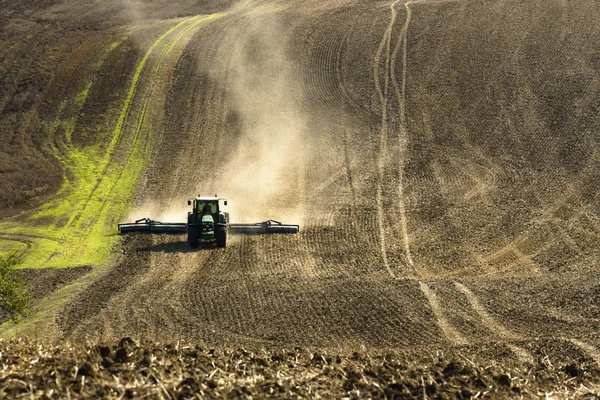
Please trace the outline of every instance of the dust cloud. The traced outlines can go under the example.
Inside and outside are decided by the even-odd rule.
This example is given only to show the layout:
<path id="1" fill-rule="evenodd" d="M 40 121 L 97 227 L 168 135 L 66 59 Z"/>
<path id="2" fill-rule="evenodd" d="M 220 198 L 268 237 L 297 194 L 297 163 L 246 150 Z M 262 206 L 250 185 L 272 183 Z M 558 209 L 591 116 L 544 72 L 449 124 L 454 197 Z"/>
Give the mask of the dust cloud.
<path id="1" fill-rule="evenodd" d="M 234 142 L 220 145 L 220 150 L 226 153 L 224 166 L 217 166 L 214 174 L 196 175 L 196 181 L 183 184 L 187 188 L 196 188 L 186 192 L 186 196 L 212 196 L 216 194 L 229 200 L 223 211 L 229 212 L 231 222 L 257 222 L 272 219 L 287 223 L 302 224 L 305 216 L 306 178 L 311 156 L 312 141 L 308 133 L 308 116 L 301 111 L 301 103 L 303 96 L 302 76 L 297 67 L 286 54 L 287 44 L 281 39 L 288 37 L 284 24 L 275 20 L 276 14 L 271 13 L 268 21 L 256 14 L 261 12 L 254 7 L 245 11 L 246 23 L 255 25 L 250 29 L 244 28 L 244 35 L 239 35 L 236 29 L 232 28 L 223 39 L 219 56 L 214 58 L 207 70 L 200 70 L 226 92 L 227 100 L 231 107 L 223 110 L 223 119 L 234 116 L 236 133 Z M 185 198 L 177 197 L 168 201 L 147 202 L 134 208 L 127 220 L 133 220 L 146 217 L 165 222 L 185 222 L 189 207 Z M 230 132 L 222 131 L 232 127 L 215 122 L 208 129 L 213 129 L 217 136 L 231 137 Z"/>
<path id="2" fill-rule="evenodd" d="M 190 209 L 187 205 L 187 201 L 180 201 L 181 204 L 171 205 L 166 208 L 158 201 L 149 200 L 144 202 L 144 204 L 136 207 L 132 210 L 126 219 L 126 221 L 131 222 L 144 218 L 151 218 L 152 220 L 164 222 L 187 222 L 187 214 Z"/>
<path id="3" fill-rule="evenodd" d="M 216 193 L 229 199 L 228 211 L 233 222 L 255 222 L 272 219 L 288 223 L 301 223 L 304 214 L 305 178 L 311 142 L 307 132 L 305 118 L 301 111 L 302 85 L 294 64 L 286 55 L 286 43 L 281 40 L 287 36 L 282 24 L 270 18 L 269 22 L 250 16 L 250 23 L 257 24 L 256 28 L 245 31 L 254 33 L 236 41 L 229 51 L 226 76 L 216 69 L 211 76 L 214 80 L 227 79 L 223 84 L 228 90 L 228 96 L 233 102 L 240 129 L 239 139 L 228 158 L 228 163 L 219 171 L 217 179 L 197 182 L 198 188 L 210 188 L 209 193 Z"/>
<path id="4" fill-rule="evenodd" d="M 136 22 L 144 19 L 145 18 L 143 10 L 144 9 L 142 1 L 136 0 L 121 0 L 120 4 L 125 15 L 128 20 L 132 22 Z"/>
<path id="5" fill-rule="evenodd" d="M 115 2 L 119 7 L 121 11 L 121 17 L 134 24 L 138 22 L 150 19 L 157 19 L 161 20 L 175 18 L 184 15 L 193 15 L 202 13 L 204 10 L 199 5 L 198 0 L 176 0 L 178 1 L 160 0 L 151 2 L 143 0 L 116 0 Z"/>

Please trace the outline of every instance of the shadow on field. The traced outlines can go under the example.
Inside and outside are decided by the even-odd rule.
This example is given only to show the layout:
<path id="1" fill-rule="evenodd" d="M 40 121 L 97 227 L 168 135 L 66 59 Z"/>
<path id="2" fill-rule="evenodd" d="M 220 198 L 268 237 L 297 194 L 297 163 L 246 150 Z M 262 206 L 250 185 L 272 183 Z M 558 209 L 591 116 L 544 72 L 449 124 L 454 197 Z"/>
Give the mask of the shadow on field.
<path id="1" fill-rule="evenodd" d="M 199 248 L 190 248 L 186 240 L 182 240 L 176 242 L 162 243 L 144 247 L 138 249 L 138 251 L 143 252 L 152 252 L 154 253 L 158 252 L 167 253 L 187 253 L 200 251 L 213 250 L 217 248 L 211 244 L 206 244 L 200 243 Z"/>

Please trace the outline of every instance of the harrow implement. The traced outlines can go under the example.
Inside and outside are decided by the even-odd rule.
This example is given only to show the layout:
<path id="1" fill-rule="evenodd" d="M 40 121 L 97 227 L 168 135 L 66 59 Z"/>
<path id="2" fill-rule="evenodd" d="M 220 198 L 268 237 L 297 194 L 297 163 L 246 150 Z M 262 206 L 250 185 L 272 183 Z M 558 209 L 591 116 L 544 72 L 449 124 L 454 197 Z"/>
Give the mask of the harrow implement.
<path id="1" fill-rule="evenodd" d="M 269 220 L 261 222 L 250 224 L 229 224 L 229 232 L 233 233 L 248 234 L 278 233 L 297 233 L 299 230 L 299 225 L 286 224 L 282 224 L 281 222 L 273 220 Z"/>
<path id="2" fill-rule="evenodd" d="M 138 220 L 133 223 L 128 223 L 118 224 L 119 233 L 141 232 L 158 233 L 187 233 L 187 223 L 164 223 L 159 221 L 155 221 L 149 218 L 143 218 Z"/>
<path id="3" fill-rule="evenodd" d="M 218 249 L 226 247 L 228 233 L 239 234 L 294 234 L 299 232 L 299 225 L 283 224 L 279 221 L 269 220 L 257 223 L 229 223 L 229 213 L 224 211 L 221 206 L 227 206 L 227 200 L 216 195 L 213 197 L 199 196 L 188 200 L 188 206 L 192 206 L 192 211 L 188 211 L 186 223 L 161 222 L 146 218 L 141 218 L 132 223 L 117 224 L 119 233 L 124 234 L 138 232 L 145 233 L 187 234 L 188 245 L 192 248 L 196 248 L 202 243 L 215 244 Z"/>
<path id="4" fill-rule="evenodd" d="M 161 233 L 187 233 L 187 223 L 173 223 L 156 221 L 149 218 L 143 218 L 131 223 L 118 224 L 118 229 L 120 234 L 136 232 Z M 273 220 L 268 220 L 259 223 L 233 224 L 228 224 L 228 232 L 236 234 L 258 234 L 281 233 L 289 233 L 293 234 L 299 232 L 299 225 L 289 224 L 282 224 L 281 222 Z"/>

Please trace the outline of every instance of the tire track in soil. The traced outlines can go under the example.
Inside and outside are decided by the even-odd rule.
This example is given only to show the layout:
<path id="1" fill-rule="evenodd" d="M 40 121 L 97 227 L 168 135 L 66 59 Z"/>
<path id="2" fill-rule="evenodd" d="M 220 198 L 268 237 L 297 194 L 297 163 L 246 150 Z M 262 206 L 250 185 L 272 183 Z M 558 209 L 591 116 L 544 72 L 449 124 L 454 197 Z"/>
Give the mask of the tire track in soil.
<path id="1" fill-rule="evenodd" d="M 406 18 L 395 47 L 390 56 L 391 46 L 391 37 L 397 14 L 395 7 L 399 0 L 395 0 L 390 6 L 392 14 L 391 20 L 378 49 L 375 59 L 374 71 L 376 86 L 382 106 L 382 116 L 380 138 L 380 153 L 378 165 L 379 176 L 379 182 L 377 194 L 378 222 L 382 258 L 387 270 L 394 279 L 399 279 L 391 269 L 388 261 L 383 218 L 382 186 L 384 163 L 384 158 L 387 148 L 387 139 L 390 129 L 390 124 L 388 112 L 388 102 L 389 80 L 391 79 L 399 109 L 399 124 L 398 137 L 399 147 L 397 163 L 398 185 L 398 194 L 397 198 L 400 218 L 401 232 L 406 262 L 415 276 L 420 276 L 411 255 L 404 198 L 404 165 L 407 157 L 408 141 L 408 134 L 406 124 L 406 87 L 407 65 L 407 45 L 408 31 L 411 20 L 412 12 L 409 6 L 411 2 L 405 2 Z M 447 339 L 454 345 L 463 345 L 469 343 L 449 322 L 445 316 L 435 294 L 424 281 L 418 281 L 420 291 L 425 297 L 436 319 L 438 325 L 444 333 Z M 383 90 L 379 78 L 379 63 L 384 47 L 387 55 L 385 77 L 385 86 Z M 396 77 L 396 60 L 400 48 L 402 48 L 402 69 L 401 82 L 399 83 Z"/>
<path id="2" fill-rule="evenodd" d="M 398 105 L 399 129 L 397 135 L 399 146 L 397 162 L 398 188 L 397 202 L 400 213 L 400 221 L 403 244 L 407 264 L 412 270 L 414 276 L 420 277 L 421 273 L 417 270 L 411 253 L 404 192 L 404 169 L 406 161 L 408 157 L 408 135 L 406 111 L 406 98 L 408 55 L 408 32 L 412 17 L 411 4 L 420 4 L 425 3 L 429 4 L 446 3 L 454 0 L 443 0 L 441 1 L 406 1 L 404 5 L 406 15 L 404 24 L 399 34 L 399 36 L 391 56 L 390 75 Z M 398 82 L 396 71 L 396 61 L 401 48 L 402 50 L 402 66 L 401 81 Z M 399 2 L 397 0 L 390 6 L 393 13 L 397 13 L 394 6 Z"/>
<path id="3" fill-rule="evenodd" d="M 345 128 L 344 131 L 344 169 L 348 185 L 351 191 L 352 197 L 352 205 L 355 210 L 357 205 L 357 200 L 356 189 L 354 184 L 354 180 L 352 172 L 351 162 L 349 154 L 348 145 L 348 128 Z"/>
<path id="4" fill-rule="evenodd" d="M 398 141 L 400 145 L 398 161 L 398 206 L 400 210 L 400 221 L 405 252 L 408 265 L 412 268 L 415 275 L 420 276 L 414 265 L 410 250 L 410 241 L 407 228 L 406 209 L 404 201 L 404 190 L 403 186 L 404 176 L 404 164 L 407 157 L 406 153 L 408 146 L 408 135 L 406 123 L 406 87 L 407 65 L 407 49 L 408 31 L 412 16 L 411 4 L 423 3 L 418 1 L 413 2 L 409 1 L 404 4 L 406 12 L 406 18 L 391 58 L 391 77 L 399 108 L 399 124 Z M 424 281 L 419 281 L 419 287 L 426 298 L 436 318 L 437 323 L 453 345 L 463 345 L 469 343 L 449 322 L 445 316 L 435 294 Z M 504 339 L 517 340 L 516 336 L 494 320 L 481 305 L 473 293 L 461 283 L 454 282 L 457 289 L 467 296 L 469 302 L 485 324 L 490 330 L 499 332 Z M 507 345 L 511 350 L 521 361 L 531 363 L 533 359 L 532 355 L 524 349 L 508 342 Z M 402 66 L 401 83 L 397 80 L 395 70 L 397 55 L 402 46 Z M 393 8 L 396 2 L 391 7 Z"/>
<path id="5" fill-rule="evenodd" d="M 407 156 L 408 144 L 408 135 L 406 123 L 406 87 L 407 65 L 407 42 L 409 25 L 411 21 L 412 12 L 409 6 L 412 2 L 407 2 L 404 4 L 406 12 L 405 22 L 402 28 L 391 58 L 391 77 L 399 108 L 399 124 L 398 139 L 399 145 L 397 174 L 398 172 L 398 206 L 400 213 L 400 221 L 405 254 L 407 263 L 414 273 L 418 275 L 411 255 L 410 246 L 410 241 L 408 233 L 406 211 L 404 195 L 404 167 Z M 400 86 L 397 80 L 395 70 L 397 54 L 402 44 L 402 77 Z M 396 3 L 391 5 L 393 8 Z"/>
<path id="6" fill-rule="evenodd" d="M 452 325 L 447 319 L 442 308 L 437 300 L 437 296 L 425 282 L 419 280 L 419 286 L 422 292 L 425 296 L 437 320 L 438 325 L 442 330 L 453 346 L 464 345 L 468 343 L 468 342 Z"/>
<path id="7" fill-rule="evenodd" d="M 484 325 L 491 331 L 499 335 L 503 339 L 509 341 L 516 341 L 523 340 L 517 336 L 517 335 L 510 331 L 492 317 L 483 306 L 471 290 L 461 283 L 457 282 L 453 282 L 456 288 L 466 296 L 472 308 L 480 317 Z M 534 359 L 532 355 L 526 350 L 511 343 L 505 343 L 522 362 L 532 363 Z"/>
<path id="8" fill-rule="evenodd" d="M 5 236 L 0 236 L 1 241 L 5 241 L 19 243 L 25 247 L 18 253 L 18 257 L 20 258 L 24 256 L 30 249 L 32 246 L 34 242 L 30 240 L 16 238 L 15 235 L 11 235 L 11 237 Z"/>
<path id="9" fill-rule="evenodd" d="M 31 248 L 35 245 L 35 241 L 33 239 L 38 239 L 46 240 L 57 243 L 62 243 L 61 239 L 54 238 L 47 236 L 33 234 L 19 233 L 9 233 L 11 234 L 0 233 L 0 239 L 8 241 L 16 242 L 25 245 L 25 248 L 20 252 L 19 257 L 23 257 L 29 250 Z M 52 257 L 51 253 L 48 258 Z"/>
<path id="10" fill-rule="evenodd" d="M 405 21 L 391 56 L 390 74 L 399 110 L 399 129 L 397 134 L 399 146 L 397 162 L 398 188 L 398 193 L 397 197 L 400 219 L 401 231 L 406 261 L 415 276 L 420 277 L 421 273 L 416 268 L 411 254 L 404 194 L 404 168 L 408 153 L 408 136 L 406 112 L 406 96 L 408 57 L 407 43 L 408 39 L 408 32 L 412 16 L 410 4 L 417 3 L 408 1 L 404 5 L 406 14 Z M 419 288 L 429 304 L 439 326 L 449 341 L 454 345 L 464 345 L 468 342 L 452 325 L 447 319 L 437 299 L 436 295 L 425 282 L 419 280 Z M 402 66 L 401 81 L 398 82 L 396 71 L 396 61 L 400 49 L 402 49 Z M 395 1 L 391 6 L 394 20 L 396 13 L 395 6 L 399 1 Z M 388 53 L 391 39 L 391 29 L 388 41 Z"/>
<path id="11" fill-rule="evenodd" d="M 396 0 L 390 5 L 391 13 L 390 21 L 377 50 L 373 65 L 373 71 L 376 89 L 381 105 L 381 121 L 379 151 L 378 164 L 378 180 L 376 196 L 377 210 L 378 233 L 380 245 L 381 258 L 385 268 L 393 279 L 397 279 L 397 275 L 392 269 L 389 262 L 387 252 L 384 214 L 383 193 L 384 168 L 386 163 L 387 149 L 387 140 L 389 133 L 388 96 L 390 73 L 390 64 L 391 38 L 397 15 L 395 5 L 401 0 Z M 380 64 L 382 55 L 385 49 L 386 53 L 384 79 L 384 86 L 382 87 L 380 76 Z"/>

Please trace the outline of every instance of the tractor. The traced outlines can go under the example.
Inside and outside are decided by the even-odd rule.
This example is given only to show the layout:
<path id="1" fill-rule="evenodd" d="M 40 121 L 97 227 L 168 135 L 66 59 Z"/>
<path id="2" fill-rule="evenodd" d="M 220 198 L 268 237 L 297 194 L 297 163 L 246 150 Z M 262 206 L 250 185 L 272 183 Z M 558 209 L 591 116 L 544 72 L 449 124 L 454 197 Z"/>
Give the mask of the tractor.
<path id="1" fill-rule="evenodd" d="M 299 225 L 286 224 L 273 220 L 268 220 L 256 223 L 240 223 L 230 224 L 229 219 L 229 213 L 222 211 L 220 201 L 222 201 L 223 206 L 227 206 L 227 200 L 219 197 L 203 197 L 199 195 L 196 197 L 188 200 L 188 206 L 192 206 L 192 210 L 188 212 L 187 223 L 153 221 L 149 218 L 139 219 L 132 223 L 126 223 L 118 224 L 119 233 L 146 232 L 150 233 L 181 234 L 187 233 L 187 240 L 190 247 L 197 248 L 201 242 L 215 244 L 219 248 L 226 247 L 228 233 L 241 234 L 299 233 Z"/>
<path id="2" fill-rule="evenodd" d="M 229 217 L 228 213 L 221 211 L 219 201 L 223 200 L 223 205 L 227 206 L 227 200 L 222 198 L 212 197 L 195 197 L 197 198 L 188 200 L 188 205 L 192 207 L 192 211 L 188 212 L 187 221 L 187 231 L 188 243 L 191 248 L 197 248 L 200 241 L 210 243 L 216 243 L 217 247 L 222 248 L 226 247 L 228 222 Z"/>

